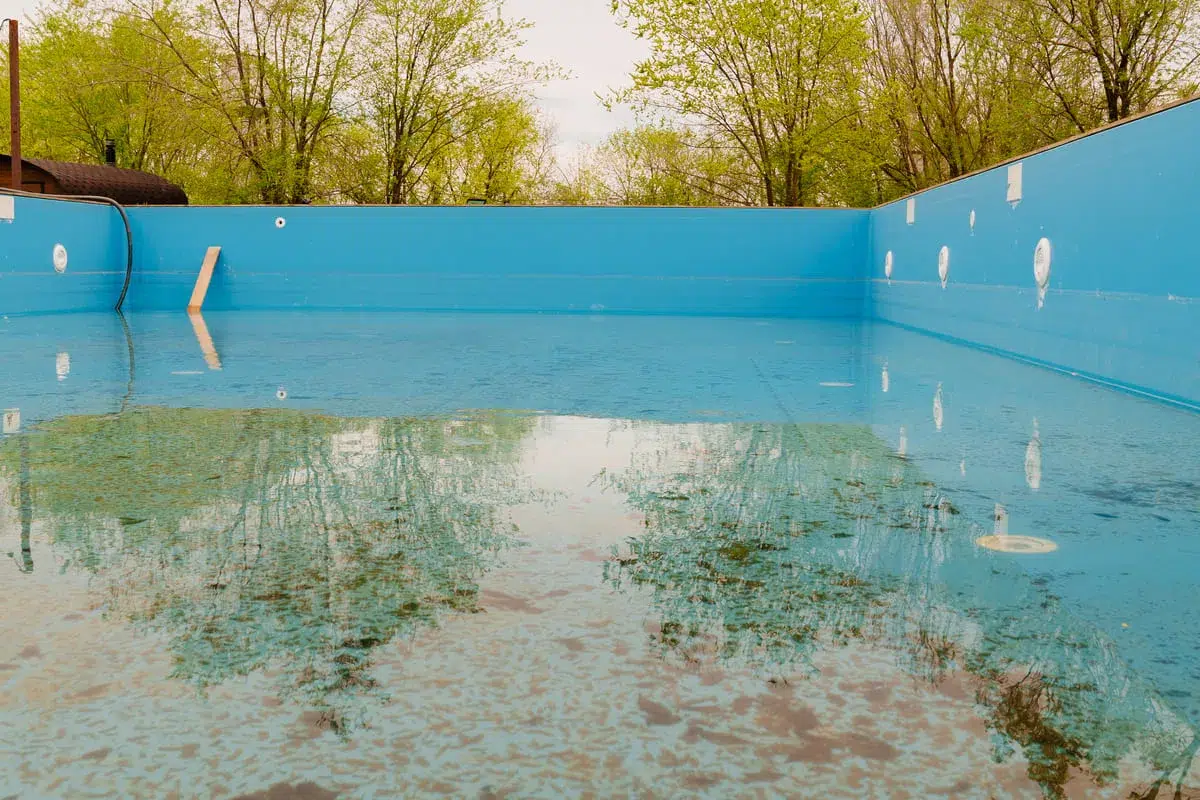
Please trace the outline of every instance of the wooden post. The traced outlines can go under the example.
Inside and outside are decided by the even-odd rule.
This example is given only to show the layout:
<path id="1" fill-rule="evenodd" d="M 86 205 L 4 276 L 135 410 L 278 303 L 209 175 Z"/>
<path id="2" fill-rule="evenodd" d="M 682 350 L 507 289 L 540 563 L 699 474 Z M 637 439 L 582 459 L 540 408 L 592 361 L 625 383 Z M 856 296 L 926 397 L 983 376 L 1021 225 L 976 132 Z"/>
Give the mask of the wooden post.
<path id="1" fill-rule="evenodd" d="M 208 248 L 199 273 L 188 307 L 188 311 L 199 311 L 203 304 L 212 276 L 215 266 L 219 257 L 221 248 L 217 245 Z"/>
<path id="2" fill-rule="evenodd" d="M 14 19 L 9 19 L 9 71 L 10 93 L 10 127 L 11 187 L 18 190 L 22 189 L 21 129 L 20 124 L 20 86 L 19 49 L 18 22 Z"/>

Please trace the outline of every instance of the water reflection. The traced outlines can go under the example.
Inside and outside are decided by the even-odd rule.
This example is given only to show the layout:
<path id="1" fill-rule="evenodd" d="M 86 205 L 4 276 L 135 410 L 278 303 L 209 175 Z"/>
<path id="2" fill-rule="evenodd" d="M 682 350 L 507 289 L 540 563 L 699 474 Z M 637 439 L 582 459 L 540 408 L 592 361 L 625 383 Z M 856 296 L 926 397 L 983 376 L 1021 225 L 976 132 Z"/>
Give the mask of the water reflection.
<path id="1" fill-rule="evenodd" d="M 973 544 L 982 533 L 1008 534 L 1008 511 L 999 504 L 977 524 L 906 455 L 907 431 L 901 428 L 899 453 L 865 426 L 612 422 L 604 435 L 590 440 L 536 417 L 487 411 L 454 418 L 342 418 L 289 410 L 215 410 L 132 407 L 118 414 L 62 417 L 0 443 L 0 477 L 21 520 L 20 548 L 8 568 L 40 574 L 53 569 L 84 570 L 109 615 L 162 637 L 173 656 L 174 676 L 202 690 L 257 671 L 271 674 L 279 693 L 320 712 L 321 725 L 347 735 L 387 696 L 372 655 L 385 644 L 479 609 L 480 582 L 523 534 L 512 525 L 511 509 L 542 497 L 528 454 L 549 452 L 561 515 L 541 535 L 551 542 L 527 568 L 561 582 L 538 603 L 564 596 L 585 608 L 580 583 L 606 584 L 651 614 L 654 664 L 719 662 L 771 680 L 815 677 L 818 653 L 859 642 L 889 652 L 908 675 L 928 685 L 964 684 L 987 721 L 1000 762 L 1020 756 L 1049 796 L 1061 795 L 1070 777 L 1082 774 L 1099 784 L 1115 780 L 1126 758 L 1154 765 L 1168 782 L 1188 770 L 1198 744 L 1189 725 L 1124 660 L 1110 636 L 1080 619 L 1011 556 L 982 550 Z M 637 665 L 639 628 L 616 648 L 588 650 L 587 619 L 556 619 L 532 645 L 568 642 L 569 661 L 550 662 L 552 681 L 589 680 L 615 662 Z M 590 527 L 615 527 L 638 532 L 607 561 L 588 546 L 575 558 L 571 540 Z M 524 667 L 502 659 L 486 668 L 505 682 Z M 596 485 L 609 492 L 610 517 L 591 496 Z M 543 613 L 529 598 L 511 596 L 509 607 Z M 48 536 L 51 552 L 39 552 L 34 523 Z M 605 592 L 601 614 L 612 614 L 612 595 Z"/>
<path id="2" fill-rule="evenodd" d="M 222 369 L 221 361 L 203 316 L 198 309 L 189 309 L 188 316 L 196 339 L 206 363 L 210 370 L 218 371 Z"/>
<path id="3" fill-rule="evenodd" d="M 811 674 L 816 651 L 860 640 L 889 648 L 909 674 L 936 685 L 953 673 L 965 674 L 994 734 L 997 760 L 1020 751 L 1029 762 L 1028 774 L 1051 796 L 1060 796 L 1068 779 L 1082 771 L 1098 784 L 1112 781 L 1125 757 L 1146 758 L 1168 777 L 1185 774 L 1197 747 L 1191 728 L 1125 664 L 1109 636 L 1072 616 L 1055 597 L 1011 559 L 976 549 L 972 541 L 987 529 L 974 525 L 909 462 L 897 457 L 867 429 L 849 426 L 728 425 L 681 432 L 625 471 L 603 475 L 607 488 L 624 494 L 645 517 L 645 531 L 615 555 L 605 574 L 612 586 L 649 590 L 659 622 L 655 643 L 666 657 L 692 664 L 711 657 L 755 666 L 768 676 Z M 995 530 L 1006 528 L 1007 513 L 997 506 Z"/>
<path id="4" fill-rule="evenodd" d="M 109 613 L 166 635 L 175 660 L 174 676 L 202 689 L 257 670 L 276 667 L 283 675 L 280 691 L 320 710 L 328 728 L 351 728 L 377 688 L 371 673 L 371 651 L 382 643 L 436 623 L 442 610 L 474 611 L 479 577 L 513 537 L 503 508 L 530 495 L 514 466 L 519 444 L 532 426 L 531 418 L 486 413 L 459 420 L 409 419 L 350 420 L 295 412 L 138 408 L 121 414 L 62 418 L 0 444 L 0 471 L 17 476 L 21 526 L 20 570 L 34 569 L 30 532 L 34 511 L 50 527 L 53 549 L 66 568 L 87 570 Z"/>
<path id="5" fill-rule="evenodd" d="M 1042 479 L 1042 447 L 1038 422 L 1034 418 L 1032 437 L 1027 445 L 1024 463 L 1026 482 L 1030 489 L 1036 491 L 1040 490 Z"/>

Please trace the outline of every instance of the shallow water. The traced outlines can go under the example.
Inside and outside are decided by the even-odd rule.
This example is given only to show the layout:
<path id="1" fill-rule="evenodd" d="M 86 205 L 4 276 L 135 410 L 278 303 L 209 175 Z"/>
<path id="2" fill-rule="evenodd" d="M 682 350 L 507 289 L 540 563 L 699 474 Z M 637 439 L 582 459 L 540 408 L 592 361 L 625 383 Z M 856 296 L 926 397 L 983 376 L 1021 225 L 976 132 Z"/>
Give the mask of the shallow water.
<path id="1" fill-rule="evenodd" d="M 792 321 L 493 316 L 212 314 L 198 326 L 184 315 L 78 316 L 7 320 L 0 327 L 0 406 L 13 409 L 0 444 L 0 686 L 1 796 L 233 797 L 289 788 L 309 796 L 780 796 L 1121 797 L 1196 790 L 1200 688 L 1197 569 L 1200 559 L 1200 417 L 886 326 Z M 979 546 L 981 537 L 1020 534 L 1050 542 L 1047 554 L 1008 554 Z"/>

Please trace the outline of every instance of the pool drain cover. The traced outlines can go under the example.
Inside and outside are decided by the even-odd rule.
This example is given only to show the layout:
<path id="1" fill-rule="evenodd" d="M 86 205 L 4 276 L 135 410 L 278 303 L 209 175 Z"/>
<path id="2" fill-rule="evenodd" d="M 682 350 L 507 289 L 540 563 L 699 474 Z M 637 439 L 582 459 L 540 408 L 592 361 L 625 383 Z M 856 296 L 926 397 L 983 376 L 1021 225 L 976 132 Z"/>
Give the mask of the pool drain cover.
<path id="1" fill-rule="evenodd" d="M 987 535 L 976 540 L 977 546 L 996 551 L 1017 554 L 1043 554 L 1053 552 L 1058 549 L 1058 545 L 1048 540 L 1028 536 L 998 535 Z"/>

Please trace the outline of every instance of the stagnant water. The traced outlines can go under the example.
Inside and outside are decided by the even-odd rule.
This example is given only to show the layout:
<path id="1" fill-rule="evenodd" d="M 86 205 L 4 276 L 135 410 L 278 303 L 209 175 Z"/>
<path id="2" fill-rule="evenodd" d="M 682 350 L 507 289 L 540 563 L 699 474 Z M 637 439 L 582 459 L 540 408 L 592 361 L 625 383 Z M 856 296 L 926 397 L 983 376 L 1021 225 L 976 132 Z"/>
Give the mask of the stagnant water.
<path id="1" fill-rule="evenodd" d="M 1200 421 L 1197 416 L 884 326 L 819 322 L 390 315 L 227 315 L 192 321 L 183 315 L 79 316 L 5 321 L 0 332 L 0 404 L 8 409 L 0 451 L 0 753 L 0 796 L 35 797 L 669 796 L 1122 797 L 1197 791 L 1200 638 L 1194 622 L 1200 549 Z"/>

